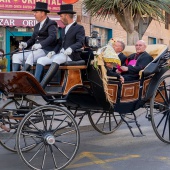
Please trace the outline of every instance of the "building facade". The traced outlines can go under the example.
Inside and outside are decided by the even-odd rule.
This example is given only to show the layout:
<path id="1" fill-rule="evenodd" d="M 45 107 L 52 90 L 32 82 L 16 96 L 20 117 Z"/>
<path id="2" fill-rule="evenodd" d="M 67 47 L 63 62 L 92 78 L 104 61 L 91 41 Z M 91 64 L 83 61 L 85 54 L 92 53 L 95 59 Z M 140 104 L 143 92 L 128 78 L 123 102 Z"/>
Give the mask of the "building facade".
<path id="1" fill-rule="evenodd" d="M 112 19 L 106 19 L 104 20 L 96 18 L 91 18 L 89 14 L 84 12 L 86 11 L 85 10 L 82 4 L 83 0 L 79 0 L 78 2 L 74 4 L 74 9 L 76 10 L 81 23 L 85 28 L 86 32 L 86 35 L 90 35 L 90 31 L 97 30 L 102 39 L 102 45 L 105 45 L 111 37 L 122 39 L 127 45 L 127 34 L 125 31 L 113 16 Z M 162 23 L 154 20 L 142 20 L 140 24 L 140 34 L 141 32 L 140 38 L 144 40 L 147 44 L 166 44 L 170 49 L 170 29 L 169 24 L 170 18 L 168 14 L 166 14 L 166 23 Z"/>

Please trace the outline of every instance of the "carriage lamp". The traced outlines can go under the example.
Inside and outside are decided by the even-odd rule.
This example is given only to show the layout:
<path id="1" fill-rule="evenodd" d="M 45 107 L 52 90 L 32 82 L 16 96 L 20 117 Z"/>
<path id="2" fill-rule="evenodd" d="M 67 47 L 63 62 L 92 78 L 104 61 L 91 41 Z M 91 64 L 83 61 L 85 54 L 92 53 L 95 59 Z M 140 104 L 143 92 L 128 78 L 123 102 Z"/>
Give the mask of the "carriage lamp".
<path id="1" fill-rule="evenodd" d="M 96 49 L 101 47 L 101 37 L 98 36 L 98 32 L 96 31 L 94 31 L 92 32 L 90 37 L 85 37 L 88 39 L 86 41 L 88 42 L 86 42 L 88 47 L 92 48 L 93 50 L 97 50 Z"/>

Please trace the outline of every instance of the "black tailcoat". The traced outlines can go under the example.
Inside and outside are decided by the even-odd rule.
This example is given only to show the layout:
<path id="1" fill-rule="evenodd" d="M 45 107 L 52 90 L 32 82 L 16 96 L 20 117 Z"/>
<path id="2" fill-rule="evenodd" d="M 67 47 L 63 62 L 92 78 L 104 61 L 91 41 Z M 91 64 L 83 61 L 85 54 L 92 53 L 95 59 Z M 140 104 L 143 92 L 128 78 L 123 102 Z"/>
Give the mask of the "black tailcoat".
<path id="1" fill-rule="evenodd" d="M 40 25 L 40 23 L 39 23 L 35 25 L 33 34 L 29 40 L 27 42 L 27 46 L 29 47 L 35 44 L 40 43 L 42 47 L 42 49 L 49 51 L 52 51 L 54 48 L 56 44 L 57 40 L 57 33 L 58 29 L 57 28 L 57 24 L 56 22 L 52 20 L 47 17 L 47 18 L 42 27 L 40 31 L 39 29 Z"/>
<path id="2" fill-rule="evenodd" d="M 75 23 L 71 25 L 71 26 L 68 30 L 66 34 L 65 33 L 65 29 L 64 27 L 61 31 L 61 36 L 54 51 L 57 53 L 58 53 L 63 47 L 65 51 L 69 46 L 73 51 L 72 53 L 69 57 L 74 61 L 79 60 L 81 59 L 80 54 L 80 52 L 76 52 L 76 50 L 82 48 L 84 43 L 85 37 L 85 32 L 84 27 L 80 25 L 75 22 Z"/>

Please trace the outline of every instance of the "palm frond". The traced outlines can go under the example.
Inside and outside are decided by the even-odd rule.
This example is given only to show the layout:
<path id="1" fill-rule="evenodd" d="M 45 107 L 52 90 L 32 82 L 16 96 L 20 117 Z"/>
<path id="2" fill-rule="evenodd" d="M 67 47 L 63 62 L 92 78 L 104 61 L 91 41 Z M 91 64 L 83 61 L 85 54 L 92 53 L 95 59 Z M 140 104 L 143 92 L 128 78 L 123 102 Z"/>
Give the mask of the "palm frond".
<path id="1" fill-rule="evenodd" d="M 115 11 L 121 14 L 121 15 L 125 15 L 125 13 L 123 13 L 124 10 L 128 8 L 131 14 L 132 19 L 135 15 L 137 12 L 142 17 L 145 15 L 149 16 L 158 20 L 164 20 L 164 13 L 161 11 L 165 11 L 169 13 L 170 13 L 170 0 L 84 0 L 83 3 L 85 6 L 87 10 L 87 12 L 90 12 L 92 16 L 102 17 L 104 18 L 109 17 L 115 13 Z"/>

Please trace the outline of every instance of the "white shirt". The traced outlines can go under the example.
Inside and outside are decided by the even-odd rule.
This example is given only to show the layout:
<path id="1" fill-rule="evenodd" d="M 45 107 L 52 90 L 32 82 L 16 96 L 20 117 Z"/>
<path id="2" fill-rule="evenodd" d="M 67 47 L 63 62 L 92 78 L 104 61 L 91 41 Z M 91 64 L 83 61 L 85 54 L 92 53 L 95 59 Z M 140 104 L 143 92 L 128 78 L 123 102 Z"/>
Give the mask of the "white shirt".
<path id="1" fill-rule="evenodd" d="M 75 21 L 65 27 L 65 34 L 66 34 L 68 30 L 75 22 Z"/>
<path id="2" fill-rule="evenodd" d="M 40 22 L 40 24 L 39 31 L 41 29 L 43 25 L 47 18 L 44 19 L 44 20 Z"/>
<path id="3" fill-rule="evenodd" d="M 65 34 L 66 34 L 68 30 L 75 22 L 75 21 L 65 27 Z M 60 51 L 60 53 L 63 53 L 64 49 L 63 47 Z"/>

